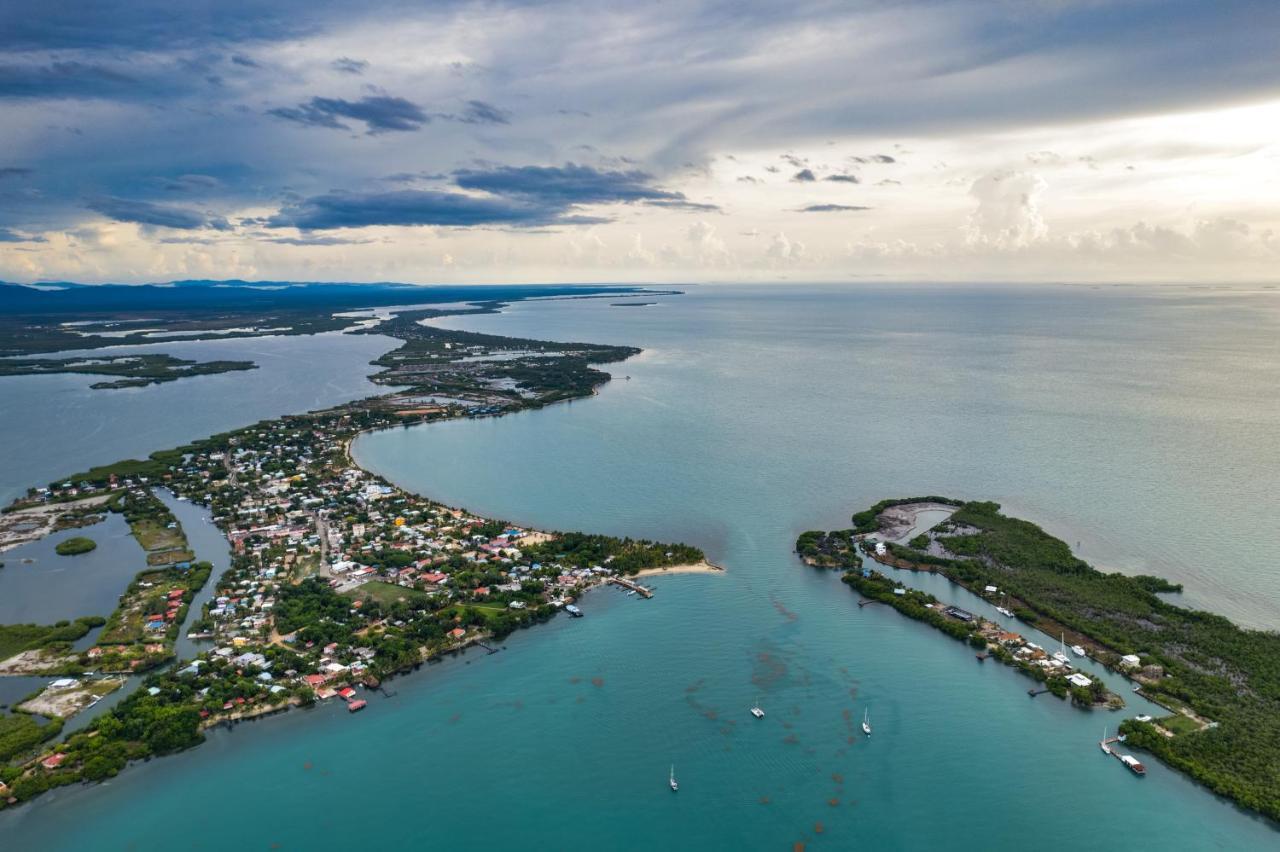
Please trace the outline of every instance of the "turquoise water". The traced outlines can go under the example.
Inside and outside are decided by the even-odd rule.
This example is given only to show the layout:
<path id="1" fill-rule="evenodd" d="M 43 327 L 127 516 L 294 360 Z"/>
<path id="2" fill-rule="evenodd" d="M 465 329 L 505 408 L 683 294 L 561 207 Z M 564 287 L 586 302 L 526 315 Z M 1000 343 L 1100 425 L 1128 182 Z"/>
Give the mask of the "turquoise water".
<path id="1" fill-rule="evenodd" d="M 650 602 L 603 589 L 586 596 L 585 616 L 513 635 L 498 655 L 472 654 L 390 683 L 392 693 L 355 717 L 334 706 L 221 731 L 197 751 L 135 767 L 108 785 L 65 790 L 0 816 L 0 834 L 17 849 L 198 849 L 241 848 L 534 849 L 786 849 L 803 840 L 809 849 L 1078 848 L 1257 849 L 1280 845 L 1278 833 L 1157 764 L 1140 780 L 1097 751 L 1098 735 L 1121 718 L 1026 695 L 1028 681 L 884 607 L 861 608 L 835 577 L 799 566 L 790 549 L 800 529 L 846 525 L 849 512 L 881 496 L 926 492 L 992 498 L 1070 540 L 1102 567 L 1162 574 L 1188 584 L 1184 599 L 1274 629 L 1280 606 L 1280 524 L 1268 508 L 1280 471 L 1277 453 L 1280 305 L 1275 294 L 1213 294 L 1176 290 L 705 287 L 641 310 L 590 302 L 518 305 L 501 315 L 453 320 L 457 327 L 508 334 L 633 344 L 646 347 L 597 398 L 503 419 L 440 424 L 364 437 L 355 448 L 361 462 L 430 497 L 532 524 L 691 540 L 730 569 L 722 576 L 658 577 Z M 866 707 L 876 730 L 868 741 L 856 728 Z M 672 761 L 682 784 L 676 795 L 665 784 Z M 769 715 L 756 721 L 746 711 L 757 699 Z"/>

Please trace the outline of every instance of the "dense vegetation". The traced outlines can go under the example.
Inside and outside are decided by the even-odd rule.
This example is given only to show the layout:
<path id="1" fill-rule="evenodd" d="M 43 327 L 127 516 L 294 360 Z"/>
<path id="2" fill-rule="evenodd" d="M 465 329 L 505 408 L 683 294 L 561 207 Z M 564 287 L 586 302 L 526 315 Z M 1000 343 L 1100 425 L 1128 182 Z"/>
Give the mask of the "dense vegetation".
<path id="1" fill-rule="evenodd" d="M 607 566 L 620 574 L 633 574 L 644 569 L 695 563 L 702 561 L 706 557 L 699 548 L 682 544 L 667 544 L 645 540 L 572 532 L 560 534 L 552 541 L 524 548 L 524 553 L 533 558 L 575 567 Z"/>
<path id="2" fill-rule="evenodd" d="M 799 536 L 796 546 L 797 553 L 810 565 L 823 568 L 841 568 L 850 569 L 860 567 L 863 561 L 857 552 L 857 546 L 853 529 L 826 532 L 820 531 L 806 531 Z"/>
<path id="3" fill-rule="evenodd" d="M 55 551 L 58 555 L 67 556 L 79 555 L 93 551 L 97 546 L 95 541 L 89 538 L 77 536 L 65 540 L 59 543 L 55 547 Z"/>
<path id="4" fill-rule="evenodd" d="M 145 386 L 150 384 L 173 381 L 185 377 L 255 369 L 254 362 L 225 360 L 204 362 L 182 359 L 166 354 L 148 354 L 133 356 L 106 356 L 95 358 L 70 358 L 0 359 L 0 376 L 74 373 L 119 377 L 112 381 L 99 382 L 90 386 L 94 389 L 110 389 Z"/>
<path id="5" fill-rule="evenodd" d="M 995 584 L 1015 600 L 1018 612 L 1053 620 L 1086 636 L 1108 649 L 1102 660 L 1115 666 L 1120 655 L 1135 654 L 1142 660 L 1144 693 L 1173 707 L 1185 707 L 1217 724 L 1169 738 L 1142 723 L 1126 722 L 1131 744 L 1149 749 L 1166 762 L 1247 807 L 1280 820 L 1280 633 L 1243 630 L 1221 616 L 1168 604 L 1154 593 L 1178 588 L 1156 577 L 1101 573 L 1071 553 L 1069 546 L 1032 523 L 1002 515 L 994 502 L 968 502 L 933 532 L 953 558 L 928 560 L 922 553 L 910 558 L 933 562 L 946 576 L 972 589 Z"/>
<path id="6" fill-rule="evenodd" d="M 61 719 L 54 719 L 42 725 L 29 715 L 19 713 L 11 714 L 0 713 L 0 764 L 5 763 L 14 758 L 29 753 L 42 743 L 54 738 L 60 733 L 63 724 Z"/>
<path id="7" fill-rule="evenodd" d="M 39 648 L 68 646 L 84 636 L 93 628 L 102 625 L 105 621 L 102 617 L 89 616 L 70 621 L 62 620 L 51 626 L 31 624 L 22 624 L 0 625 L 0 660 L 6 659 L 20 652 Z"/>

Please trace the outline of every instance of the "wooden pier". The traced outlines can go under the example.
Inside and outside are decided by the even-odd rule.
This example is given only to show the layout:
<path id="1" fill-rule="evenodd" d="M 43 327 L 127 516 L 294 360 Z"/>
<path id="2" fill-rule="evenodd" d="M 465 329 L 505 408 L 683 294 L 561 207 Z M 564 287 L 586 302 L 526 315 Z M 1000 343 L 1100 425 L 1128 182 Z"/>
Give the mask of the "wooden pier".
<path id="1" fill-rule="evenodd" d="M 875 599 L 865 599 L 858 602 L 859 609 L 872 604 L 883 603 L 885 602 Z"/>
<path id="2" fill-rule="evenodd" d="M 1033 698 L 1041 694 L 1048 693 L 1052 691 L 1047 688 L 1038 688 L 1038 689 L 1034 687 L 1028 690 L 1028 695 Z"/>
<path id="3" fill-rule="evenodd" d="M 653 597 L 653 590 L 631 580 L 626 578 L 618 577 L 611 577 L 607 582 L 637 593 L 646 599 Z"/>

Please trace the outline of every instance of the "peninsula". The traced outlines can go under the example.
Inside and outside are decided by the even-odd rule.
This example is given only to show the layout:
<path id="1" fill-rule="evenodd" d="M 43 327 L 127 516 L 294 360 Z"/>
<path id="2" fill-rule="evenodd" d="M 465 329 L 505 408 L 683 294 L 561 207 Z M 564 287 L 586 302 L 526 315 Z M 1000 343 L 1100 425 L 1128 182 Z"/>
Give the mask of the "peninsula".
<path id="1" fill-rule="evenodd" d="M 1280 634 L 1242 629 L 1221 616 L 1176 606 L 1158 596 L 1181 588 L 1158 577 L 1101 573 L 1074 555 L 1066 544 L 1032 523 L 1002 514 L 998 504 L 931 497 L 884 501 L 854 516 L 852 529 L 831 532 L 811 531 L 799 536 L 797 551 L 806 564 L 844 570 L 843 581 L 870 600 L 880 601 L 1039 676 L 1051 686 L 1062 677 L 1076 703 L 1091 704 L 1098 684 L 1071 686 L 1068 660 L 1056 659 L 1012 631 L 907 587 L 893 576 L 864 566 L 863 557 L 894 569 L 935 572 L 994 603 L 1008 615 L 1076 645 L 1089 656 L 1136 682 L 1143 695 L 1171 710 L 1166 718 L 1125 720 L 1120 727 L 1130 746 L 1142 748 L 1242 806 L 1280 821 Z M 885 540 L 886 530 L 901 538 L 907 531 L 894 516 L 925 503 L 950 509 L 950 517 L 906 542 Z"/>
<path id="2" fill-rule="evenodd" d="M 449 331 L 420 324 L 443 311 L 407 312 L 366 331 L 397 337 L 403 345 L 374 362 L 385 369 L 373 381 L 396 388 L 391 393 L 319 411 L 267 421 L 138 459 L 102 466 L 35 489 L 6 510 L 10 523 L 29 515 L 42 530 L 76 525 L 89 513 L 121 512 L 149 556 L 91 647 L 77 652 L 70 645 L 90 628 L 0 627 L 12 640 L 0 648 L 0 670 L 81 677 L 83 682 L 147 672 L 140 686 L 116 706 L 52 747 L 61 725 L 0 727 L 0 808 L 19 803 L 56 786 L 111 778 L 133 761 L 197 746 L 208 728 L 328 699 L 345 701 L 352 712 L 364 708 L 358 689 L 377 689 L 383 679 L 477 643 L 485 643 L 567 611 L 580 616 L 575 600 L 593 586 L 613 581 L 652 594 L 631 577 L 662 571 L 716 570 L 696 547 L 575 532 L 544 532 L 482 517 L 410 494 L 359 468 L 350 457 L 350 443 L 361 432 L 453 418 L 495 416 L 589 395 L 610 377 L 592 365 L 623 360 L 640 351 L 629 347 L 550 342 Z M 188 621 L 187 612 L 212 568 L 195 560 L 180 524 L 153 492 L 157 487 L 207 507 L 230 541 L 233 557 L 208 603 Z M 197 657 L 172 664 L 180 629 L 209 644 Z M 50 693 L 25 707 L 79 709 L 82 703 Z M 499 303 L 484 303 L 465 310 L 495 310 Z"/>

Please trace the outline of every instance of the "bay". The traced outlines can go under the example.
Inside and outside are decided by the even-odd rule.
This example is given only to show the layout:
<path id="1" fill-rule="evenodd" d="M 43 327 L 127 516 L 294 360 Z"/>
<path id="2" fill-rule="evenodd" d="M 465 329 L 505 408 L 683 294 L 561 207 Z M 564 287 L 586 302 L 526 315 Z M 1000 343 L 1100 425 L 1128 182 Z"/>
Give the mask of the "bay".
<path id="1" fill-rule="evenodd" d="M 995 500 L 1075 544 L 1099 567 L 1159 574 L 1188 584 L 1183 600 L 1271 629 L 1280 606 L 1280 576 L 1268 556 L 1280 545 L 1280 527 L 1266 508 L 1280 471 L 1276 448 L 1279 315 L 1275 294 L 1053 287 L 700 287 L 652 307 L 619 309 L 602 302 L 520 303 L 501 315 L 446 319 L 454 327 L 492 333 L 644 346 L 643 356 L 608 368 L 616 377 L 596 398 L 499 419 L 460 421 L 364 436 L 354 448 L 361 463 L 435 499 L 529 524 L 692 541 L 729 569 L 723 576 L 658 577 L 650 602 L 601 589 L 585 597 L 586 619 L 562 620 L 512 636 L 497 655 L 470 655 L 391 682 L 392 695 L 355 717 L 331 706 L 218 732 L 199 750 L 132 768 L 108 785 L 62 790 L 0 816 L 6 841 L 47 849 L 221 849 L 232 811 L 237 845 L 252 848 L 335 848 L 375 842 L 382 848 L 553 849 L 752 848 L 994 849 L 1157 846 L 1172 849 L 1273 848 L 1277 832 L 1157 763 L 1138 780 L 1096 749 L 1102 726 L 1121 718 L 1026 696 L 1026 680 L 884 607 L 862 608 L 835 576 L 799 566 L 790 548 L 803 528 L 847 526 L 849 513 L 881 497 L 931 492 Z M 675 762 L 682 791 L 667 790 L 667 767 Z M 875 736 L 855 730 L 869 708 Z M 769 715 L 757 721 L 746 710 L 758 700 Z"/>

